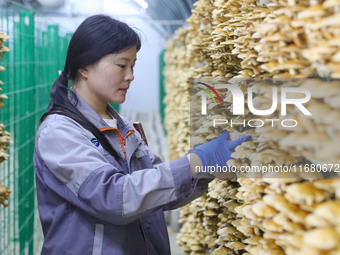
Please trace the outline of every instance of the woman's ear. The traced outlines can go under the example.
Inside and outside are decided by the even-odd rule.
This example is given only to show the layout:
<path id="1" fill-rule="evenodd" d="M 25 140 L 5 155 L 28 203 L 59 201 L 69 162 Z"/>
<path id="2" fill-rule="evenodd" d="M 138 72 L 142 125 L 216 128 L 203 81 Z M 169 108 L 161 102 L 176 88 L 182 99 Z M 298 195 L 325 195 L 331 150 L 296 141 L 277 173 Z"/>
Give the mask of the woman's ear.
<path id="1" fill-rule="evenodd" d="M 78 69 L 79 74 L 84 78 L 87 79 L 88 77 L 88 72 L 87 68 L 82 68 Z"/>

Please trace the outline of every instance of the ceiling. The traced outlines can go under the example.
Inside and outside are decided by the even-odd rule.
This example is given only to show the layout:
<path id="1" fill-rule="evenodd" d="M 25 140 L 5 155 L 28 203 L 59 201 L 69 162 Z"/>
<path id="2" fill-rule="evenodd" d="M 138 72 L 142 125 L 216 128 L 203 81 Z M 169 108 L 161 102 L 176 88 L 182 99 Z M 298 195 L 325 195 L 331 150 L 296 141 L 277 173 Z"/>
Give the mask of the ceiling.
<path id="1" fill-rule="evenodd" d="M 193 3 L 198 0 L 146 0 L 148 3 L 148 8 L 146 9 L 146 13 L 151 19 L 164 28 L 166 32 L 172 35 L 175 30 L 180 27 L 183 26 L 186 20 L 191 14 L 191 10 L 193 7 Z"/>
<path id="2" fill-rule="evenodd" d="M 91 6 L 108 6 L 110 3 L 112 7 L 114 3 L 121 2 L 122 5 L 130 6 L 130 9 L 138 10 L 138 13 L 134 12 L 122 14 L 123 16 L 130 17 L 137 17 L 142 18 L 158 31 L 165 39 L 170 38 L 177 29 L 185 24 L 186 19 L 190 16 L 193 5 L 197 0 L 115 0 L 117 1 L 109 0 L 86 1 L 82 0 L 10 0 L 7 2 L 17 2 L 33 9 L 47 15 L 62 17 L 63 16 L 74 17 L 87 16 L 91 15 L 91 8 L 84 14 L 84 3 L 86 2 Z M 63 2 L 59 8 L 46 8 L 41 3 L 46 2 Z M 148 4 L 148 8 L 143 8 L 136 2 L 144 1 Z M 81 4 L 79 9 L 78 6 L 71 8 L 65 8 L 69 5 L 75 5 L 79 2 Z"/>

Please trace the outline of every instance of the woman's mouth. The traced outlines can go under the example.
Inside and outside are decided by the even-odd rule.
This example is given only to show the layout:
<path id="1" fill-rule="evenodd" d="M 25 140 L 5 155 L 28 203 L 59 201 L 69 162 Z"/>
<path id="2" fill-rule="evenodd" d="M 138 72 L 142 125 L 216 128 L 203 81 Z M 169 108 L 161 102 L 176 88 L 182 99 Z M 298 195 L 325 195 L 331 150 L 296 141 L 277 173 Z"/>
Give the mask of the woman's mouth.
<path id="1" fill-rule="evenodd" d="M 119 90 L 126 93 L 128 89 L 127 88 L 123 89 L 124 88 L 120 89 Z"/>

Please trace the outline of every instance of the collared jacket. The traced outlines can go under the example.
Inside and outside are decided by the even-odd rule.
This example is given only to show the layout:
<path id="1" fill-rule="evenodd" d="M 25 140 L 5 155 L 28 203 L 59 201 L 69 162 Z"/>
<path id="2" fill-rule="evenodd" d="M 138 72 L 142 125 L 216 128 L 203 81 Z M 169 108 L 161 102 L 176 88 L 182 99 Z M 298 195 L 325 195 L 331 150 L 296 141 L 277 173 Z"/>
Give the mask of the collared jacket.
<path id="1" fill-rule="evenodd" d="M 34 163 L 36 179 L 38 207 L 44 235 L 44 242 L 41 254 L 46 255 L 156 255 L 165 255 L 170 254 L 170 246 L 163 211 L 180 207 L 200 196 L 207 189 L 207 185 L 211 178 L 191 177 L 189 161 L 185 156 L 169 163 L 162 163 L 158 157 L 151 153 L 139 134 L 134 128 L 132 124 L 108 106 L 107 110 L 117 121 L 117 129 L 109 127 L 105 122 L 79 95 L 76 106 L 99 130 L 103 132 L 114 149 L 119 154 L 119 158 L 114 158 L 102 147 L 92 133 L 70 118 L 62 115 L 54 114 L 48 116 L 41 124 L 37 133 L 34 155 Z"/>

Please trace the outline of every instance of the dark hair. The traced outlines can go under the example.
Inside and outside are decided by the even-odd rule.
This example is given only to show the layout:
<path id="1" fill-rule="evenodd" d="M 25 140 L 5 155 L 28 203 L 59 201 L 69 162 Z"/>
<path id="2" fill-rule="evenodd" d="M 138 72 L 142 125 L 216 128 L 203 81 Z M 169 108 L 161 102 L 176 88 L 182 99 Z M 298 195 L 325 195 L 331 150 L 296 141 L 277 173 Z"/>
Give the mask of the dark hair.
<path id="1" fill-rule="evenodd" d="M 118 53 L 135 46 L 138 52 L 141 47 L 141 41 L 139 35 L 125 23 L 105 15 L 94 15 L 84 20 L 75 31 L 69 43 L 65 65 L 64 69 L 53 84 L 50 93 L 51 100 L 46 113 L 41 117 L 40 124 L 49 114 L 59 114 L 64 115 L 74 120 L 93 134 L 104 148 L 114 157 L 118 156 L 117 152 L 111 146 L 102 132 L 97 129 L 76 107 L 77 99 L 75 92 L 68 88 L 68 83 L 69 79 L 73 81 L 77 80 L 78 70 L 95 63 L 100 60 L 103 56 L 113 53 Z"/>

